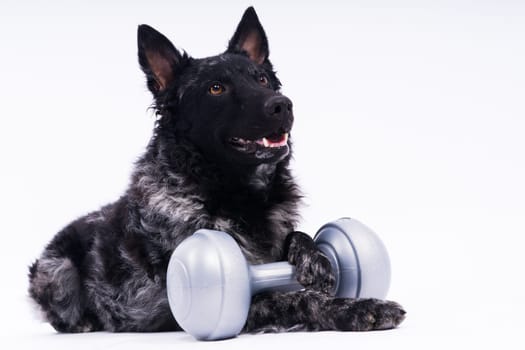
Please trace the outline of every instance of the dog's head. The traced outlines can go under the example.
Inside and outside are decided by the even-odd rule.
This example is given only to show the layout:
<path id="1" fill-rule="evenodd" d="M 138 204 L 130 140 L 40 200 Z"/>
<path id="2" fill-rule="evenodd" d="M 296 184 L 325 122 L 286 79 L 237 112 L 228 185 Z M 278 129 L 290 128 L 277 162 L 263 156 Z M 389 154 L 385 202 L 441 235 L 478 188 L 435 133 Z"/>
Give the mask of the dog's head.
<path id="1" fill-rule="evenodd" d="M 139 62 L 147 78 L 148 87 L 154 95 L 164 134 L 172 132 L 174 139 L 189 141 L 198 148 L 207 159 L 225 164 L 254 165 L 265 163 L 276 163 L 286 158 L 290 151 L 289 135 L 293 121 L 292 102 L 280 93 L 280 84 L 268 58 L 269 52 L 266 35 L 253 8 L 249 7 L 245 12 L 225 52 L 216 56 L 200 59 L 195 59 L 180 53 L 168 39 L 154 29 L 146 25 L 139 26 L 138 31 Z"/>

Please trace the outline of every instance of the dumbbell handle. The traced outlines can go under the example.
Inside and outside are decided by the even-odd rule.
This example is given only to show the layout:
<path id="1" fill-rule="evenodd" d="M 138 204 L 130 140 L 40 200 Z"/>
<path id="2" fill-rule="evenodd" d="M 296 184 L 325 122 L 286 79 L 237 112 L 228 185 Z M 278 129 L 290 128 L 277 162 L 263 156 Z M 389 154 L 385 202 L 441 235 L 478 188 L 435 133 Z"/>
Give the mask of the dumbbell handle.
<path id="1" fill-rule="evenodd" d="M 285 261 L 277 262 L 258 265 L 249 265 L 249 271 L 251 278 L 251 288 L 252 294 L 254 294 L 266 291 L 296 291 L 304 288 L 297 280 L 294 266 Z"/>

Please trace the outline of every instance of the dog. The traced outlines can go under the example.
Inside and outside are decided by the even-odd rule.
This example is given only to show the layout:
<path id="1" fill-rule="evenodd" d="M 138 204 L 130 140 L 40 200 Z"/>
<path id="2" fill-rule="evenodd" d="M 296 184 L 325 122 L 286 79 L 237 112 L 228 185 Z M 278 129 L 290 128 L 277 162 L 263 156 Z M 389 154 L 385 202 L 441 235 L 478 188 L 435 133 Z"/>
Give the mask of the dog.
<path id="1" fill-rule="evenodd" d="M 395 302 L 372 299 L 335 298 L 331 293 L 336 282 L 328 260 L 315 246 L 310 235 L 294 230 L 299 218 L 298 209 L 302 196 L 289 168 L 292 145 L 290 135 L 294 119 L 292 101 L 280 92 L 281 84 L 270 63 L 267 37 L 254 9 L 250 7 L 245 12 L 225 52 L 208 58 L 196 59 L 178 51 L 166 37 L 148 25 L 138 26 L 138 60 L 154 99 L 154 106 L 157 116 L 153 135 L 142 157 L 136 162 L 129 188 L 119 200 L 70 223 L 53 238 L 40 257 L 29 267 L 29 295 L 36 302 L 45 318 L 59 332 L 89 332 L 93 331 L 140 332 L 181 330 L 170 311 L 166 290 L 166 271 L 170 256 L 177 245 L 198 229 L 205 228 L 228 232 L 237 242 L 250 264 L 257 264 L 285 260 L 296 266 L 297 279 L 306 288 L 293 292 L 266 292 L 254 296 L 243 332 L 267 332 L 336 330 L 353 331 L 394 328 L 405 318 L 405 311 Z"/>

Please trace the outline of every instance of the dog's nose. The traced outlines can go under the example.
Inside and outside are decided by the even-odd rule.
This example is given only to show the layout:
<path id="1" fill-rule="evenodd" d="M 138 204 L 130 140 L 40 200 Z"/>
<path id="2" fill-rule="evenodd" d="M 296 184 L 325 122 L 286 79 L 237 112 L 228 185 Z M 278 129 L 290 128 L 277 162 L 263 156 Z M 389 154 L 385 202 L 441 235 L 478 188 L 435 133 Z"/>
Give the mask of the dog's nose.
<path id="1" fill-rule="evenodd" d="M 272 117 L 281 119 L 288 117 L 292 115 L 292 108 L 293 106 L 291 100 L 285 96 L 280 95 L 278 96 L 273 96 L 268 99 L 264 104 L 264 108 L 266 115 Z"/>

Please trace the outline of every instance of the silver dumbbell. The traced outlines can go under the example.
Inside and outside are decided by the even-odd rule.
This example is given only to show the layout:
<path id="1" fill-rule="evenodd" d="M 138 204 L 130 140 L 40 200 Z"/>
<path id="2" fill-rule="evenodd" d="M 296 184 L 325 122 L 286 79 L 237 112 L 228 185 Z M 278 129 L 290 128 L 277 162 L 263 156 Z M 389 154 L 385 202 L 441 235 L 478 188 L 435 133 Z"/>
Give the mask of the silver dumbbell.
<path id="1" fill-rule="evenodd" d="M 291 291 L 305 288 L 298 283 L 295 274 L 295 267 L 286 262 L 280 262 L 257 265 L 248 264 L 235 240 L 227 233 L 211 230 L 201 229 L 185 240 L 175 249 L 170 260 L 167 272 L 167 290 L 170 307 L 177 322 L 186 331 L 199 340 L 210 340 L 227 338 L 235 336 L 240 332 L 246 321 L 252 295 L 264 291 Z M 336 278 L 334 292 L 337 297 L 359 298 L 364 297 L 385 298 L 390 282 L 390 261 L 385 247 L 377 235 L 367 227 L 354 219 L 343 218 L 322 226 L 314 238 L 316 245 L 329 259 Z"/>

